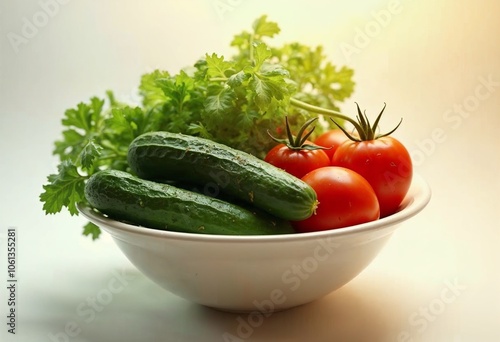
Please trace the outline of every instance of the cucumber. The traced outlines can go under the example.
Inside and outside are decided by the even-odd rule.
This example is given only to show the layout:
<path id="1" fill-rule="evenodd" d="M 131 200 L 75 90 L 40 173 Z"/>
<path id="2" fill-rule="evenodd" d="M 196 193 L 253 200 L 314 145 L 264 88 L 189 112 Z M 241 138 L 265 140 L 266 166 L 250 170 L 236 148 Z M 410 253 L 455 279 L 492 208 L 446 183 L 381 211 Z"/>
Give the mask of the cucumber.
<path id="1" fill-rule="evenodd" d="M 264 235 L 294 233 L 292 226 L 288 221 L 274 217 L 265 212 L 258 210 L 251 210 L 217 199 L 169 185 L 141 179 L 123 171 L 111 170 L 103 170 L 95 173 L 86 182 L 84 191 L 86 199 L 92 207 L 114 219 L 150 228 L 164 230 L 192 233 L 230 235 Z"/>
<path id="2" fill-rule="evenodd" d="M 168 132 L 150 132 L 137 137 L 130 145 L 128 151 L 128 162 L 132 172 L 141 178 L 157 181 L 183 181 L 198 184 L 203 188 L 205 193 L 213 193 L 222 192 L 240 199 L 277 217 L 294 221 L 304 220 L 312 215 L 317 205 L 317 199 L 315 191 L 307 184 L 294 176 L 254 156 L 219 143 L 198 137 Z"/>

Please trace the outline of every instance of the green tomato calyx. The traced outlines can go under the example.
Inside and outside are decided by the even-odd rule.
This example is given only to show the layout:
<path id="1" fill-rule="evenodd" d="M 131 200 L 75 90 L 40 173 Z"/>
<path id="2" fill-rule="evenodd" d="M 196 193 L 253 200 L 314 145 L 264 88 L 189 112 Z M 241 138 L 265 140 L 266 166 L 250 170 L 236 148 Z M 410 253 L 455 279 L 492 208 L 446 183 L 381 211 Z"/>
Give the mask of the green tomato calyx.
<path id="1" fill-rule="evenodd" d="M 386 133 L 381 134 L 377 134 L 377 130 L 379 122 L 386 107 L 386 102 L 381 111 L 376 118 L 374 123 L 371 125 L 365 110 L 363 113 L 357 103 L 356 103 L 358 114 L 356 118 L 358 124 L 354 125 L 358 136 L 355 136 L 351 134 L 344 128 L 332 118 L 330 118 L 333 123 L 340 129 L 344 132 L 344 133 L 350 140 L 359 142 L 364 141 L 375 140 L 383 137 L 388 136 L 395 132 L 402 122 L 402 117 L 397 126 L 390 131 Z"/>
<path id="2" fill-rule="evenodd" d="M 293 150 L 307 150 L 330 149 L 325 147 L 315 145 L 307 143 L 307 140 L 311 135 L 315 129 L 314 125 L 311 130 L 307 131 L 307 129 L 313 122 L 317 120 L 317 117 L 307 120 L 300 128 L 295 138 L 291 132 L 288 120 L 288 117 L 285 117 L 285 125 L 287 137 L 286 139 L 282 139 L 276 138 L 268 131 L 268 135 L 275 141 L 281 144 L 285 144 L 289 148 Z"/>

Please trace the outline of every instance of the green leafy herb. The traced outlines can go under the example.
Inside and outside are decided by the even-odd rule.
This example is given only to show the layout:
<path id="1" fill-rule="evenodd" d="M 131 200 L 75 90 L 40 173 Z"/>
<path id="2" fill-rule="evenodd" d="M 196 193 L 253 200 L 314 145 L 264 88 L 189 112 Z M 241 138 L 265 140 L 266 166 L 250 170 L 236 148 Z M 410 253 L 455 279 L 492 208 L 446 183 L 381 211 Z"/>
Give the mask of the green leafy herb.
<path id="1" fill-rule="evenodd" d="M 144 132 L 159 129 L 159 120 L 150 112 L 145 112 L 141 108 L 125 106 L 114 101 L 113 93 L 108 92 L 109 102 L 109 107 L 104 111 L 105 99 L 91 98 L 89 103 L 79 103 L 76 108 L 67 110 L 61 124 L 67 128 L 62 132 L 63 139 L 55 142 L 54 154 L 60 157 L 61 162 L 58 167 L 58 173 L 49 175 L 47 179 L 48 183 L 44 185 L 40 198 L 43 203 L 43 210 L 48 214 L 56 214 L 66 207 L 72 216 L 78 214 L 77 203 L 85 202 L 84 191 L 85 182 L 92 174 L 101 169 L 110 168 L 122 170 L 129 170 L 126 160 L 128 146 L 133 139 Z M 85 226 L 84 235 L 90 235 L 95 239 L 99 236 L 100 228 L 90 223 Z"/>
<path id="2" fill-rule="evenodd" d="M 72 216 L 73 215 L 77 214 L 76 204 L 83 200 L 84 177 L 79 174 L 75 165 L 69 161 L 66 160 L 61 163 L 58 168 L 59 173 L 51 175 L 48 178 L 50 184 L 43 186 L 45 192 L 41 194 L 40 198 L 44 203 L 43 208 L 47 214 L 53 214 L 61 211 L 63 207 L 67 207 Z"/>
<path id="3" fill-rule="evenodd" d="M 54 154 L 61 160 L 57 174 L 50 175 L 40 197 L 46 214 L 54 214 L 66 207 L 72 215 L 77 214 L 76 203 L 85 202 L 83 189 L 86 181 L 96 171 L 109 168 L 129 171 L 126 158 L 128 146 L 134 138 L 145 132 L 162 130 L 199 136 L 219 142 L 262 158 L 275 143 L 268 135 L 268 131 L 285 131 L 283 125 L 286 116 L 291 130 L 296 132 L 308 120 L 317 115 L 334 115 L 338 124 L 350 119 L 339 113 L 338 103 L 349 97 L 354 89 L 353 70 L 346 67 L 338 67 L 328 61 L 321 46 L 314 48 L 298 43 L 286 44 L 280 47 L 271 46 L 267 41 L 281 32 L 279 26 L 264 15 L 254 21 L 251 32 L 245 31 L 233 37 L 231 44 L 237 51 L 232 57 L 226 57 L 210 52 L 191 66 L 174 74 L 159 69 L 141 76 L 139 89 L 142 100 L 141 106 L 131 106 L 118 102 L 111 91 L 107 92 L 107 100 L 95 97 L 66 111 L 62 123 L 64 128 L 61 139 L 55 142 Z M 89 222 L 82 233 L 96 239 L 100 232 L 99 228 Z M 315 134 L 320 134 L 328 127 L 318 125 Z"/>

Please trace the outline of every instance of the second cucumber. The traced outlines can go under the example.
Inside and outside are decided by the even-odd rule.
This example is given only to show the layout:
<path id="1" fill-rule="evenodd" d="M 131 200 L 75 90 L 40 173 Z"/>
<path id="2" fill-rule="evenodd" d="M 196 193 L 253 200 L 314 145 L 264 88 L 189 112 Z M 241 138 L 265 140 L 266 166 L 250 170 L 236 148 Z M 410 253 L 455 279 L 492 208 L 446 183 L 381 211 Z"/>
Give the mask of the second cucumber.
<path id="1" fill-rule="evenodd" d="M 316 193 L 308 184 L 278 168 L 252 155 L 206 139 L 187 135 L 167 132 L 150 132 L 137 137 L 131 144 L 128 151 L 128 163 L 133 172 L 141 178 L 158 181 L 187 181 L 201 186 L 205 194 L 215 196 L 220 192 L 236 197 L 253 205 L 277 217 L 289 220 L 302 220 L 311 216 L 316 208 L 317 204 Z"/>
<path id="2" fill-rule="evenodd" d="M 228 235 L 251 235 L 292 234 L 294 230 L 288 221 L 279 219 L 261 211 L 248 209 L 237 205 L 165 184 L 150 181 L 138 178 L 126 172 L 115 170 L 103 170 L 92 174 L 85 186 L 85 197 L 91 206 L 114 219 L 150 228 L 189 233 Z"/>

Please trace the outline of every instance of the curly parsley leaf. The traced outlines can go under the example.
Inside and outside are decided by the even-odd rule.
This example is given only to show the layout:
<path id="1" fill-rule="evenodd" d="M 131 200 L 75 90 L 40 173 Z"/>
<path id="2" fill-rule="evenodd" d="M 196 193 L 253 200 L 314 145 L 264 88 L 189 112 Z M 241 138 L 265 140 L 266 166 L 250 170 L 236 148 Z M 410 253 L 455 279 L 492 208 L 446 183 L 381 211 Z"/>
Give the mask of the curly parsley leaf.
<path id="1" fill-rule="evenodd" d="M 253 55 L 254 59 L 255 69 L 258 70 L 261 68 L 265 61 L 272 57 L 272 53 L 270 49 L 266 44 L 262 43 L 254 43 Z"/>
<path id="2" fill-rule="evenodd" d="M 220 77 L 224 79 L 227 76 L 227 72 L 233 68 L 233 64 L 227 61 L 225 61 L 223 56 L 219 56 L 214 53 L 211 55 L 206 54 L 206 61 L 207 69 L 206 73 L 207 77 L 211 78 L 215 78 Z"/>
<path id="3" fill-rule="evenodd" d="M 251 77 L 251 73 L 244 71 L 246 70 L 242 70 L 232 75 L 228 78 L 227 83 L 230 87 L 235 88 L 237 88 L 241 86 Z"/>
<path id="4" fill-rule="evenodd" d="M 222 87 L 214 87 L 215 89 L 209 92 L 205 102 L 205 108 L 207 116 L 214 116 L 217 118 L 224 120 L 224 114 L 231 110 L 234 107 L 235 95 L 234 91 L 228 87 Z"/>
<path id="5" fill-rule="evenodd" d="M 60 212 L 63 207 L 67 207 L 71 215 L 79 214 L 75 205 L 84 199 L 84 180 L 86 179 L 79 174 L 76 166 L 71 162 L 65 159 L 58 167 L 59 174 L 52 174 L 48 176 L 49 184 L 43 186 L 44 191 L 40 196 L 40 200 L 44 203 L 43 208 L 47 214 L 54 214 Z"/>
<path id="6" fill-rule="evenodd" d="M 80 156 L 80 163 L 82 168 L 87 170 L 91 169 L 93 165 L 95 160 L 101 155 L 101 151 L 103 147 L 95 143 L 94 140 L 89 140 L 82 150 Z"/>
<path id="7" fill-rule="evenodd" d="M 254 21 L 252 27 L 254 31 L 254 35 L 255 35 L 260 38 L 261 37 L 272 37 L 277 34 L 280 33 L 280 29 L 277 23 L 270 21 L 267 20 L 267 15 L 264 15 Z"/>
<path id="8" fill-rule="evenodd" d="M 85 236 L 89 236 L 94 240 L 98 239 L 101 233 L 101 231 L 99 227 L 91 222 L 89 222 L 85 225 L 84 226 L 83 231 L 83 235 Z"/>
<path id="9" fill-rule="evenodd" d="M 69 109 L 65 111 L 65 116 L 61 121 L 63 126 L 67 127 L 67 129 L 63 131 L 63 140 L 59 140 L 55 142 L 55 148 L 53 153 L 59 156 L 61 160 L 73 160 L 78 157 L 81 152 L 81 149 L 86 145 L 88 141 L 92 139 L 96 132 L 98 132 L 102 121 L 102 109 L 105 101 L 95 97 L 91 98 L 89 103 L 79 103 L 76 108 Z"/>
<path id="10" fill-rule="evenodd" d="M 168 98 L 164 93 L 161 88 L 158 87 L 157 81 L 161 79 L 166 79 L 170 77 L 170 75 L 167 71 L 155 70 L 153 72 L 144 74 L 141 78 L 141 80 L 139 88 L 139 92 L 143 99 L 143 106 L 150 108 L 155 107 L 156 105 L 164 103 Z"/>

